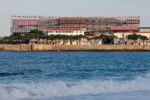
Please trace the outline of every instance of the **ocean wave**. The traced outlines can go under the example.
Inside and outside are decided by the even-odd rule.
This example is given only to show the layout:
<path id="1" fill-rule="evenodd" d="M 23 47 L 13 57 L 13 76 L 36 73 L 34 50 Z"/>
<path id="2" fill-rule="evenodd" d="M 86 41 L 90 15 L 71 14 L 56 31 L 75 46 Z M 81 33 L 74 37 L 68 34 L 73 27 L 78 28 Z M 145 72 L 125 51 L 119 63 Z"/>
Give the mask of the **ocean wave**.
<path id="1" fill-rule="evenodd" d="M 1 72 L 0 75 L 0 77 L 12 76 L 23 75 L 25 73 L 19 72 L 12 73 L 6 72 Z"/>
<path id="2" fill-rule="evenodd" d="M 11 97 L 11 100 L 26 100 L 39 98 L 58 97 L 70 96 L 81 95 L 94 95 L 104 93 L 120 93 L 127 92 L 146 91 L 150 91 L 150 74 L 145 75 L 147 76 L 141 77 L 137 77 L 136 79 L 128 81 L 121 81 L 107 80 L 103 81 L 99 80 L 83 80 L 79 82 L 75 81 L 70 82 L 64 81 L 54 81 L 35 83 L 20 83 L 2 84 L 0 86 L 0 98 L 4 100 L 10 100 Z M 27 98 L 29 99 L 26 99 Z"/>
<path id="3" fill-rule="evenodd" d="M 42 72 L 43 71 L 39 69 L 36 69 L 32 70 L 25 70 L 13 72 L 0 72 L 0 77 L 5 77 L 14 76 L 25 75 L 27 73 L 28 74 L 32 74 L 30 73 L 34 74 L 32 73 L 38 74 Z"/>

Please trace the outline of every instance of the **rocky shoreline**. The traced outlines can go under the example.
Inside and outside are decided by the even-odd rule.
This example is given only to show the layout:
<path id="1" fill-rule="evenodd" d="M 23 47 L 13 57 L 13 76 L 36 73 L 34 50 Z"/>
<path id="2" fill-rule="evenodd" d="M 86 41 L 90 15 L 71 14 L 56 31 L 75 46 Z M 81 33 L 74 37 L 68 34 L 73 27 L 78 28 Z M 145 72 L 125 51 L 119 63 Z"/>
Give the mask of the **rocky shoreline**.
<path id="1" fill-rule="evenodd" d="M 30 45 L 26 44 L 21 44 L 17 45 L 0 45 L 0 51 L 150 51 L 150 46 L 146 46 L 134 45 L 52 45 L 38 44 L 34 44 Z"/>

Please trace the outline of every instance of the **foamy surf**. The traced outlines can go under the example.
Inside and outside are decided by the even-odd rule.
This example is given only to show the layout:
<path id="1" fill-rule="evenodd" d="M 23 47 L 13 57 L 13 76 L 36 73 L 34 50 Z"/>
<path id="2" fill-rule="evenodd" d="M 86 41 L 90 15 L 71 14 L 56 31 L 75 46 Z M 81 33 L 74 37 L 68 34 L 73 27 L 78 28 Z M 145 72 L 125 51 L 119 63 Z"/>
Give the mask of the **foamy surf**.
<path id="1" fill-rule="evenodd" d="M 105 80 L 106 81 L 98 80 L 88 80 L 84 81 L 76 82 L 57 81 L 52 82 L 52 81 L 47 82 L 31 83 L 33 84 L 25 83 L 20 83 L 2 84 L 0 86 L 0 96 L 1 100 L 23 100 L 36 99 L 40 99 L 56 97 L 62 97 L 82 95 L 94 95 L 118 93 L 126 93 L 135 92 L 146 91 L 150 91 L 150 74 L 149 74 L 144 77 L 137 77 L 136 79 L 129 81 L 123 81 Z"/>

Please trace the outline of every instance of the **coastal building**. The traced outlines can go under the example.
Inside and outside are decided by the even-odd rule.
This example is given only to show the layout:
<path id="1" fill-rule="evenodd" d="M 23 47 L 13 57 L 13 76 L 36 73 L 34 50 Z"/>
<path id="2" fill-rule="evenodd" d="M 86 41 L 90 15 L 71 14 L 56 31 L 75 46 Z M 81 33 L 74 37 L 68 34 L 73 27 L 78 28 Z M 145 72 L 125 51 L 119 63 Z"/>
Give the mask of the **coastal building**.
<path id="1" fill-rule="evenodd" d="M 87 34 L 104 33 L 122 32 L 137 32 L 139 31 L 140 23 L 140 17 L 138 16 L 120 17 L 55 17 L 47 16 L 49 17 L 37 16 L 12 16 L 11 19 L 12 24 L 11 29 L 11 33 L 19 33 L 24 34 L 31 31 L 31 30 L 36 29 L 37 29 L 46 33 L 48 33 L 49 29 L 54 28 L 58 29 L 61 28 L 82 28 L 86 29 L 85 33 Z"/>
<path id="2" fill-rule="evenodd" d="M 149 32 L 150 34 L 150 27 L 140 27 L 140 32 Z"/>
<path id="3" fill-rule="evenodd" d="M 128 35 L 135 34 L 145 36 L 148 38 L 150 38 L 150 32 L 117 32 L 112 34 L 114 34 L 114 36 L 116 36 L 120 39 L 122 39 L 126 41 L 127 40 L 129 39 L 127 39 Z"/>
<path id="4" fill-rule="evenodd" d="M 48 35 L 84 35 L 84 34 L 86 30 L 87 29 L 77 28 L 69 28 L 63 27 L 65 28 L 60 27 L 62 28 L 49 28 L 48 31 Z"/>

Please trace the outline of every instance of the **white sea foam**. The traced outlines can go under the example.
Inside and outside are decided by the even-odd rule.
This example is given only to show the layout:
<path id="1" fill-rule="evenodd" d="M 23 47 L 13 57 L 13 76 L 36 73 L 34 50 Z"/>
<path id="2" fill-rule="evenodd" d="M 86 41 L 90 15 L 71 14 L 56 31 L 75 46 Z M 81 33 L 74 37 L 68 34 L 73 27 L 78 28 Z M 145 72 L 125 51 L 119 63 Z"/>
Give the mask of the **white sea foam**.
<path id="1" fill-rule="evenodd" d="M 94 95 L 104 93 L 123 93 L 141 91 L 150 91 L 150 74 L 149 74 L 144 77 L 138 77 L 134 80 L 128 81 L 115 81 L 111 80 L 107 81 L 94 80 L 75 82 L 67 82 L 63 81 L 47 82 L 35 83 L 29 84 L 25 83 L 5 84 L 1 84 L 0 87 L 0 100 L 10 100 L 11 97 L 11 100 L 24 100 L 40 98 L 57 97 L 71 96 L 78 95 Z M 29 99 L 26 99 L 27 98 Z"/>

